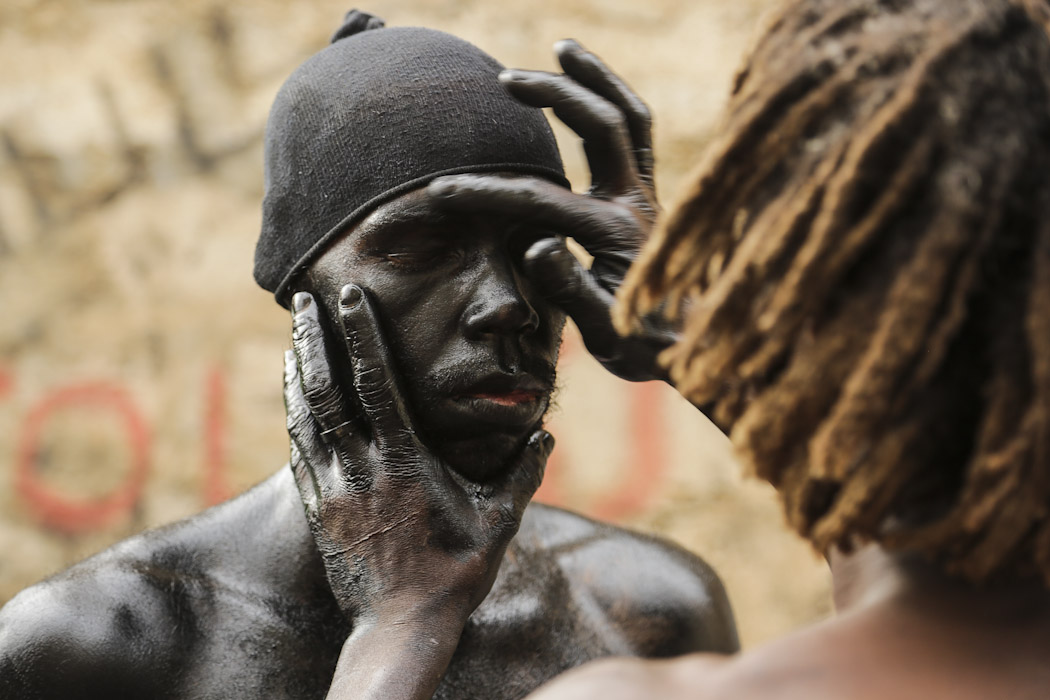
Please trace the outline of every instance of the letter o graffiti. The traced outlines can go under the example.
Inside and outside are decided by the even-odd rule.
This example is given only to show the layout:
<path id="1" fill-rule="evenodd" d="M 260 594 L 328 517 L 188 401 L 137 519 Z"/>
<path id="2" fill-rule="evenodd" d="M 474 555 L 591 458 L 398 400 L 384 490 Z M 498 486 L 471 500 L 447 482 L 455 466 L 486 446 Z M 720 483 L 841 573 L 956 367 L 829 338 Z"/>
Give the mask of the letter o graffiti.
<path id="1" fill-rule="evenodd" d="M 149 469 L 149 433 L 144 421 L 131 400 L 121 388 L 105 383 L 86 383 L 62 388 L 49 395 L 34 406 L 27 416 L 22 431 L 16 467 L 16 489 L 43 524 L 55 529 L 72 533 L 99 528 L 131 510 L 140 498 Z M 130 470 L 122 483 L 107 495 L 89 498 L 73 498 L 55 492 L 39 476 L 36 469 L 41 435 L 49 417 L 58 410 L 69 407 L 75 407 L 109 411 L 121 419 L 128 440 L 131 456 Z"/>

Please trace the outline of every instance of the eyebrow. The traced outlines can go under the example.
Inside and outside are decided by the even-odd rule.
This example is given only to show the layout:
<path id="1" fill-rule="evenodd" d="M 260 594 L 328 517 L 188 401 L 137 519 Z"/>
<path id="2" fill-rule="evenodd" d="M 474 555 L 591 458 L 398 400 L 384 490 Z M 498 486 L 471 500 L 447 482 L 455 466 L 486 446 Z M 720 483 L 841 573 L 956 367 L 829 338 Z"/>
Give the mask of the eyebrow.
<path id="1" fill-rule="evenodd" d="M 394 240 L 409 241 L 414 236 L 422 235 L 429 239 L 436 237 L 443 239 L 453 238 L 462 233 L 459 229 L 443 230 L 448 223 L 455 221 L 457 217 L 442 211 L 420 206 L 388 213 L 366 229 L 361 231 L 360 244 L 367 246 L 383 245 Z M 419 230 L 420 227 L 431 229 L 424 232 Z"/>
<path id="2" fill-rule="evenodd" d="M 456 220 L 457 217 L 441 210 L 420 206 L 387 213 L 380 219 L 375 222 L 375 229 L 395 228 L 422 225 L 440 226 Z"/>
<path id="3" fill-rule="evenodd" d="M 394 224 L 405 223 L 443 223 L 455 218 L 448 213 L 437 209 L 420 206 L 401 210 L 389 213 L 387 217 L 384 217 L 384 223 Z"/>

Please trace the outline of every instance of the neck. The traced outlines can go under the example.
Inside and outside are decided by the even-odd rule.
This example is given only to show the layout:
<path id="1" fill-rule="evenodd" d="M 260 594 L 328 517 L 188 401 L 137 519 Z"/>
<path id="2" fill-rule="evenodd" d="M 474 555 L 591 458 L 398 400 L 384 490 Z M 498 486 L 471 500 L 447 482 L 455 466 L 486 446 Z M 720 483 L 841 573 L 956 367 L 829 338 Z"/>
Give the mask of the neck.
<path id="1" fill-rule="evenodd" d="M 888 553 L 877 545 L 869 545 L 850 554 L 834 550 L 829 557 L 833 580 L 833 595 L 836 608 L 840 614 L 876 605 L 889 605 L 908 610 L 910 614 L 927 617 L 967 618 L 973 620 L 983 620 L 993 625 L 1012 625 L 1020 621 L 1050 620 L 1050 592 L 1038 579 L 990 584 L 974 584 L 960 578 L 947 575 L 937 567 L 915 555 Z"/>
<path id="2" fill-rule="evenodd" d="M 231 550 L 224 556 L 224 560 L 250 569 L 254 578 L 261 578 L 290 597 L 320 596 L 326 592 L 330 598 L 323 563 L 314 543 L 291 470 L 286 465 L 268 479 L 241 495 L 194 519 L 203 529 L 203 537 L 214 540 L 220 527 Z M 234 575 L 244 578 L 244 571 L 236 571 Z"/>

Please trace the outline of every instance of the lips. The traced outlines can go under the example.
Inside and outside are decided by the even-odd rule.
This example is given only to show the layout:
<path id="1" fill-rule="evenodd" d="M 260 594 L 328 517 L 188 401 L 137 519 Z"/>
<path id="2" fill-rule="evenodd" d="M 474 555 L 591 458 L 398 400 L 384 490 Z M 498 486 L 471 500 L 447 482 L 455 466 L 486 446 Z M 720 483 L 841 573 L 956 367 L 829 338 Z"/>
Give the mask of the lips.
<path id="1" fill-rule="evenodd" d="M 513 406 L 538 400 L 543 396 L 540 392 L 515 390 L 510 392 L 502 393 L 478 393 L 470 395 L 466 398 L 472 398 L 490 401 L 499 405 L 506 406 Z"/>
<path id="2" fill-rule="evenodd" d="M 549 385 L 529 375 L 493 374 L 451 393 L 449 409 L 464 419 L 491 425 L 511 428 L 532 426 L 540 421 L 547 408 L 547 398 L 551 390 Z"/>
<path id="3" fill-rule="evenodd" d="M 517 403 L 546 395 L 550 390 L 550 386 L 529 374 L 517 374 L 493 373 L 466 387 L 452 393 L 459 398 L 483 398 L 496 401 L 511 403 Z"/>

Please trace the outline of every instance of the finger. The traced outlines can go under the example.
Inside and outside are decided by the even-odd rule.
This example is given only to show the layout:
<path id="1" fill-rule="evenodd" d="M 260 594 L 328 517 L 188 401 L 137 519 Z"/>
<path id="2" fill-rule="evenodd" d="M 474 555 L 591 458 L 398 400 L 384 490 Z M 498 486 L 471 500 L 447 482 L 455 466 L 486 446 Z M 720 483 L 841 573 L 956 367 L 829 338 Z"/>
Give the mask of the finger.
<path id="1" fill-rule="evenodd" d="M 317 503 L 329 489 L 332 481 L 331 475 L 327 473 L 329 466 L 329 454 L 324 445 L 317 425 L 303 395 L 297 362 L 293 350 L 285 352 L 284 381 L 284 394 L 287 428 L 291 442 L 291 455 L 290 466 L 304 504 Z M 325 473 L 315 473 L 315 468 Z"/>
<path id="2" fill-rule="evenodd" d="M 311 412 L 325 434 L 334 433 L 337 440 L 350 422 L 351 416 L 342 392 L 335 381 L 324 343 L 324 334 L 320 321 L 318 307 L 311 295 L 300 291 L 292 299 L 293 317 L 292 343 L 299 367 L 300 381 L 306 402 Z"/>
<path id="3" fill-rule="evenodd" d="M 599 359 L 603 359 L 621 340 L 612 323 L 611 309 L 615 302 L 615 296 L 597 283 L 594 278 L 567 248 L 562 240 L 547 238 L 536 242 L 525 252 L 524 267 L 526 274 L 544 297 L 564 310 L 575 322 L 589 351 Z"/>
<path id="4" fill-rule="evenodd" d="M 612 320 L 612 308 L 615 304 L 615 293 L 600 284 L 592 270 L 586 270 L 559 239 L 543 239 L 533 244 L 524 255 L 525 273 L 541 293 L 571 316 L 576 324 L 588 352 L 613 374 L 630 381 L 643 381 L 666 378 L 666 373 L 657 360 L 660 353 L 677 340 L 677 336 L 667 324 L 654 324 L 651 316 L 642 320 L 640 333 L 626 338 L 619 334 Z"/>
<path id="5" fill-rule="evenodd" d="M 427 187 L 427 194 L 437 206 L 447 210 L 498 215 L 526 222 L 540 229 L 554 231 L 573 237 L 594 256 L 637 251 L 644 238 L 637 219 L 629 207 L 622 204 L 580 195 L 542 179 L 526 177 L 504 177 L 489 175 L 454 175 L 437 178 Z"/>
<path id="6" fill-rule="evenodd" d="M 555 445 L 554 437 L 545 430 L 537 430 L 530 437 L 516 463 L 507 475 L 490 502 L 490 517 L 492 526 L 510 530 L 511 534 L 517 530 L 526 507 L 541 484 L 548 459 Z"/>
<path id="7" fill-rule="evenodd" d="M 559 118 L 582 138 L 592 177 L 592 190 L 602 193 L 621 193 L 638 186 L 639 180 L 634 164 L 633 147 L 623 112 L 614 104 L 567 76 L 540 71 L 506 70 L 500 74 L 500 81 L 511 94 L 522 102 L 537 107 L 550 107 Z"/>
<path id="8" fill-rule="evenodd" d="M 646 104 L 619 76 L 609 69 L 601 59 L 571 38 L 557 42 L 555 50 L 564 72 L 585 87 L 592 90 L 619 108 L 625 117 L 633 146 L 636 168 L 641 179 L 651 186 L 653 181 L 652 119 L 650 110 Z"/>
<path id="9" fill-rule="evenodd" d="M 381 450 L 409 445 L 415 432 L 409 417 L 392 356 L 386 343 L 373 307 L 366 293 L 358 285 L 348 284 L 342 289 L 340 303 L 340 318 L 353 368 L 355 385 L 361 404 L 372 429 L 372 438 Z"/>
<path id="10" fill-rule="evenodd" d="M 318 512 L 318 505 L 322 499 L 320 488 L 309 469 L 296 443 L 293 439 L 290 443 L 290 458 L 289 465 L 293 473 L 301 501 L 309 517 L 315 516 Z"/>

